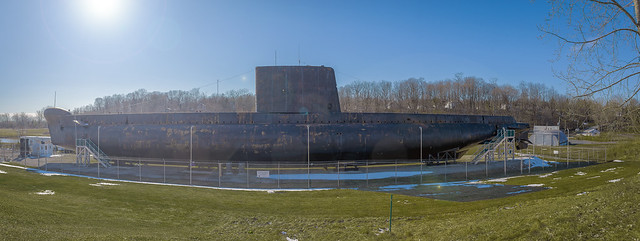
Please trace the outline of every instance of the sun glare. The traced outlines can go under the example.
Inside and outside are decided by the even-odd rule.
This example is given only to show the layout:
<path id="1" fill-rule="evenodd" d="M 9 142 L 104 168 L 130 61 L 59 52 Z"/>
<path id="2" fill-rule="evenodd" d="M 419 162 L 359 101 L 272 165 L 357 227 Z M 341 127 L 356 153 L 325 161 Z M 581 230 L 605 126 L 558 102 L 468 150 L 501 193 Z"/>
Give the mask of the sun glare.
<path id="1" fill-rule="evenodd" d="M 80 7 L 86 18 L 92 21 L 98 22 L 103 24 L 117 22 L 121 18 L 126 6 L 126 0 L 80 0 Z"/>

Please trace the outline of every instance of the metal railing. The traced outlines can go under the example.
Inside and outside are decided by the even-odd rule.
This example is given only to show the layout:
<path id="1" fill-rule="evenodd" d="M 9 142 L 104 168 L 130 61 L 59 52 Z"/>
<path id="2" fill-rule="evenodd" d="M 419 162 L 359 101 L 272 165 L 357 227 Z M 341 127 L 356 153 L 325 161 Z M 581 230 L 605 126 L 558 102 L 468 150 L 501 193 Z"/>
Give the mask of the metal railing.
<path id="1" fill-rule="evenodd" d="M 76 142 L 76 146 L 81 147 L 86 147 L 99 162 L 105 167 L 109 167 L 112 165 L 108 162 L 110 161 L 108 155 L 107 155 L 94 143 L 89 139 L 77 139 Z"/>

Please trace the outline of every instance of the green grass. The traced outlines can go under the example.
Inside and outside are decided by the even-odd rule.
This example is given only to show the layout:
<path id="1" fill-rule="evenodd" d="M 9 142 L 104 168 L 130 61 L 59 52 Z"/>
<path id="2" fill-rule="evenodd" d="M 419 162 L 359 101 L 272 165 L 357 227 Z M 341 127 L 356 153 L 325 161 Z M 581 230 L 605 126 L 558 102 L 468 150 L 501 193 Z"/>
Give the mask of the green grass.
<path id="1" fill-rule="evenodd" d="M 603 132 L 602 132 L 600 135 L 596 136 L 588 136 L 576 135 L 576 136 L 572 138 L 578 140 L 583 140 L 599 142 L 605 142 L 626 141 L 630 141 L 636 138 L 637 136 L 636 134 L 626 133 Z"/>
<path id="2" fill-rule="evenodd" d="M 624 142 L 610 148 L 611 157 L 626 161 L 622 163 L 608 163 L 560 171 L 548 177 L 528 176 L 509 179 L 507 184 L 544 184 L 552 189 L 503 198 L 463 203 L 399 195 L 394 195 L 393 220 L 392 233 L 378 234 L 379 228 L 388 228 L 389 194 L 351 190 L 338 190 L 303 192 L 278 192 L 274 193 L 219 190 L 126 183 L 115 186 L 94 187 L 89 185 L 100 181 L 83 178 L 54 176 L 48 177 L 12 168 L 0 166 L 8 174 L 0 174 L 0 238 L 6 240 L 55 240 L 64 239 L 116 240 L 125 239 L 148 240 L 183 239 L 250 240 L 283 240 L 288 237 L 304 240 L 489 240 L 502 239 L 539 240 L 593 239 L 628 240 L 640 238 L 640 212 L 637 207 L 640 202 L 640 140 Z M 33 193 L 45 190 L 54 190 L 56 195 L 37 195 Z M 614 179 L 622 179 L 616 183 L 607 182 Z"/>
<path id="3" fill-rule="evenodd" d="M 18 129 L 0 128 L 0 138 L 18 138 L 19 135 L 34 136 L 48 136 L 50 131 L 46 128 L 32 129 Z"/>

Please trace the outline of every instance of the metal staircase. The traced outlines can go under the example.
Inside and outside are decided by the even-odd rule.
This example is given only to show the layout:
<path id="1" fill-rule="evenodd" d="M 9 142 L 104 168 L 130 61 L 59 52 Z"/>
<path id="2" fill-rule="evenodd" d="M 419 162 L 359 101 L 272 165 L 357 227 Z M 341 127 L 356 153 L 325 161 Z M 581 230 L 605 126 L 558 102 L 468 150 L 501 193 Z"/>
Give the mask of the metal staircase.
<path id="1" fill-rule="evenodd" d="M 505 128 L 501 128 L 503 129 L 498 129 L 497 134 L 489 141 L 483 144 L 474 154 L 474 158 L 472 161 L 473 164 L 478 164 L 483 158 L 485 162 L 494 161 L 497 155 L 500 159 L 504 157 L 505 161 L 510 154 L 514 159 L 515 155 L 515 130 L 509 130 Z"/>
<path id="2" fill-rule="evenodd" d="M 92 156 L 104 167 L 110 167 L 111 165 L 109 161 L 109 157 L 103 152 L 98 148 L 98 146 L 89 139 L 76 139 L 76 163 L 80 166 L 88 166 L 90 162 L 90 157 Z"/>

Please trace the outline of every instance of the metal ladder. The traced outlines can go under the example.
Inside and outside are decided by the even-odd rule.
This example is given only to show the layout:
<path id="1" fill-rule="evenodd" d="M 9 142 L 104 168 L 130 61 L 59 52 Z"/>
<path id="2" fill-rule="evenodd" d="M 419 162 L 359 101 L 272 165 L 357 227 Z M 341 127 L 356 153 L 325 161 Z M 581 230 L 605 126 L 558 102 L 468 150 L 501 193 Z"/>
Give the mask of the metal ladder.
<path id="1" fill-rule="evenodd" d="M 78 165 L 85 166 L 89 165 L 90 156 L 92 156 L 104 167 L 110 167 L 111 165 L 109 161 L 109 157 L 97 147 L 98 146 L 89 139 L 76 139 L 76 161 Z"/>
<path id="2" fill-rule="evenodd" d="M 483 158 L 485 161 L 493 161 L 497 150 L 498 155 L 502 155 L 506 158 L 508 154 L 515 155 L 515 141 L 514 143 L 515 136 L 515 130 L 509 130 L 505 128 L 497 130 L 497 135 L 492 138 L 491 140 L 485 143 L 473 154 L 474 158 L 471 162 L 475 164 L 479 163 Z M 501 148 L 505 150 L 500 150 Z"/>

